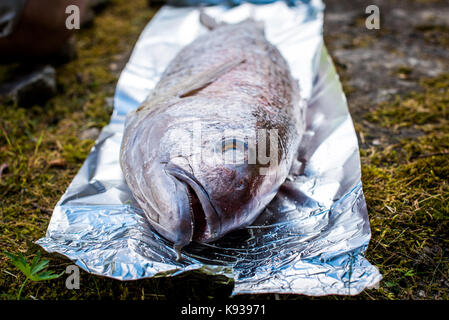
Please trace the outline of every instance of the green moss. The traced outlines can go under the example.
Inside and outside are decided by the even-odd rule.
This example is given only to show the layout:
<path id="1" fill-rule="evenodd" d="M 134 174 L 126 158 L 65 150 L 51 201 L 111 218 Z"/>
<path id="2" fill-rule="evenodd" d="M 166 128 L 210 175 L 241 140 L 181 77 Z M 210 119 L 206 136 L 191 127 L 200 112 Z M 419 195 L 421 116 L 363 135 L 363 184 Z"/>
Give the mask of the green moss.
<path id="1" fill-rule="evenodd" d="M 445 47 L 449 47 L 449 27 L 445 25 L 426 24 L 422 24 L 415 27 L 415 31 L 422 33 L 423 36 L 426 43 L 433 45 L 441 46 Z"/>
<path id="2" fill-rule="evenodd" d="M 428 298 L 447 299 L 449 295 L 447 283 L 449 272 L 449 260 L 446 250 L 449 237 L 449 205 L 447 201 L 449 197 L 449 131 L 447 110 L 449 105 L 449 77 L 447 73 L 435 78 L 420 80 L 422 91 L 412 93 L 405 97 L 397 97 L 395 101 L 383 103 L 365 118 L 382 126 L 390 143 L 386 146 L 361 150 L 362 177 L 373 233 L 371 246 L 366 256 L 379 267 L 385 278 L 376 296 L 388 298 Z"/>
<path id="3" fill-rule="evenodd" d="M 424 92 L 415 92 L 404 98 L 397 96 L 395 102 L 387 102 L 382 104 L 372 113 L 367 116 L 368 120 L 379 123 L 383 126 L 397 132 L 400 128 L 409 127 L 427 132 L 435 131 L 435 129 L 447 128 L 449 97 L 449 74 L 443 74 L 436 78 L 420 80 Z"/>

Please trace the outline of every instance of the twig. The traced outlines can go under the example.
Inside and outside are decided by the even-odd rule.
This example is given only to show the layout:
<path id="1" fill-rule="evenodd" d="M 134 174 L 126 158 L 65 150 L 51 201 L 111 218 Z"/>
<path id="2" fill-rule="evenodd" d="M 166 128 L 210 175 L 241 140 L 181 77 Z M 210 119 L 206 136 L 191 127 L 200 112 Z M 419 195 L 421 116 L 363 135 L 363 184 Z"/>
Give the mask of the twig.
<path id="1" fill-rule="evenodd" d="M 438 153 L 433 153 L 420 155 L 413 157 L 411 157 L 411 159 L 424 158 L 435 156 L 438 156 L 449 155 L 449 152 L 440 152 Z"/>
<path id="2" fill-rule="evenodd" d="M 43 212 L 50 214 L 52 214 L 52 210 L 45 208 L 35 203 L 30 204 L 35 208 L 38 209 Z"/>
<path id="3" fill-rule="evenodd" d="M 3 272 L 16 278 L 17 278 L 17 275 L 14 274 L 6 270 L 3 270 Z"/>

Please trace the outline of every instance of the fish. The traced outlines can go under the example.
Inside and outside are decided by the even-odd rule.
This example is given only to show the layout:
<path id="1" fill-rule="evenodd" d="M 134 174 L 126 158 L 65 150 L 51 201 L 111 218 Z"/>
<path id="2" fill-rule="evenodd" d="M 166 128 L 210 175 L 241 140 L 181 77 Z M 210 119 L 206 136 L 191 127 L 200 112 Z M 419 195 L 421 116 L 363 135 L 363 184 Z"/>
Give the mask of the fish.
<path id="1" fill-rule="evenodd" d="M 217 240 L 233 230 L 244 228 L 252 223 L 273 199 L 288 176 L 304 133 L 304 107 L 301 100 L 298 80 L 293 77 L 287 62 L 278 49 L 266 39 L 263 23 L 250 18 L 234 24 L 219 22 L 201 11 L 200 22 L 209 29 L 181 49 L 168 65 L 153 90 L 139 107 L 127 114 L 120 152 L 120 163 L 126 183 L 153 229 L 172 243 L 178 262 L 182 259 L 182 249 L 192 242 L 209 243 Z"/>

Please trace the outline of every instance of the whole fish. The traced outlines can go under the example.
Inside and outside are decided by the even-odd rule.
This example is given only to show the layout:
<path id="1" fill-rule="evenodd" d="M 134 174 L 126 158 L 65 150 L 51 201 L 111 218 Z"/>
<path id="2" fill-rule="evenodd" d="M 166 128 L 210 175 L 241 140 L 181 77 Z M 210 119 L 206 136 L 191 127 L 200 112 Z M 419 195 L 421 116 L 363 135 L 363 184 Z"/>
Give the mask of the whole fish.
<path id="1" fill-rule="evenodd" d="M 193 241 L 203 243 L 214 241 L 230 231 L 251 224 L 273 198 L 287 177 L 300 142 L 304 128 L 303 113 L 300 103 L 298 82 L 292 76 L 287 63 L 276 47 L 265 39 L 263 24 L 251 19 L 235 24 L 218 23 L 208 16 L 201 14 L 201 22 L 211 30 L 182 49 L 170 63 L 152 92 L 141 106 L 127 115 L 120 155 L 121 166 L 129 188 L 155 230 L 173 243 L 179 261 L 181 248 Z"/>

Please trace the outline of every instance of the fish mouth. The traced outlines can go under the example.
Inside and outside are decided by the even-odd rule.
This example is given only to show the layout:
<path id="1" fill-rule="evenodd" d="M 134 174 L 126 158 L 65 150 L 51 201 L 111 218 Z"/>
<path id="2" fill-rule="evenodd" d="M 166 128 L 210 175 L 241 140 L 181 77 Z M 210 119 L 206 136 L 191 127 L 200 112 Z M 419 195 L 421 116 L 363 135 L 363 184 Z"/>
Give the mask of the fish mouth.
<path id="1" fill-rule="evenodd" d="M 220 235 L 221 229 L 221 223 L 217 212 L 215 208 L 212 204 L 209 195 L 199 181 L 190 173 L 178 166 L 172 163 L 168 163 L 165 167 L 166 172 L 178 180 L 186 185 L 189 202 L 190 212 L 193 232 L 192 233 L 192 241 L 201 242 L 209 242 L 215 240 Z"/>

